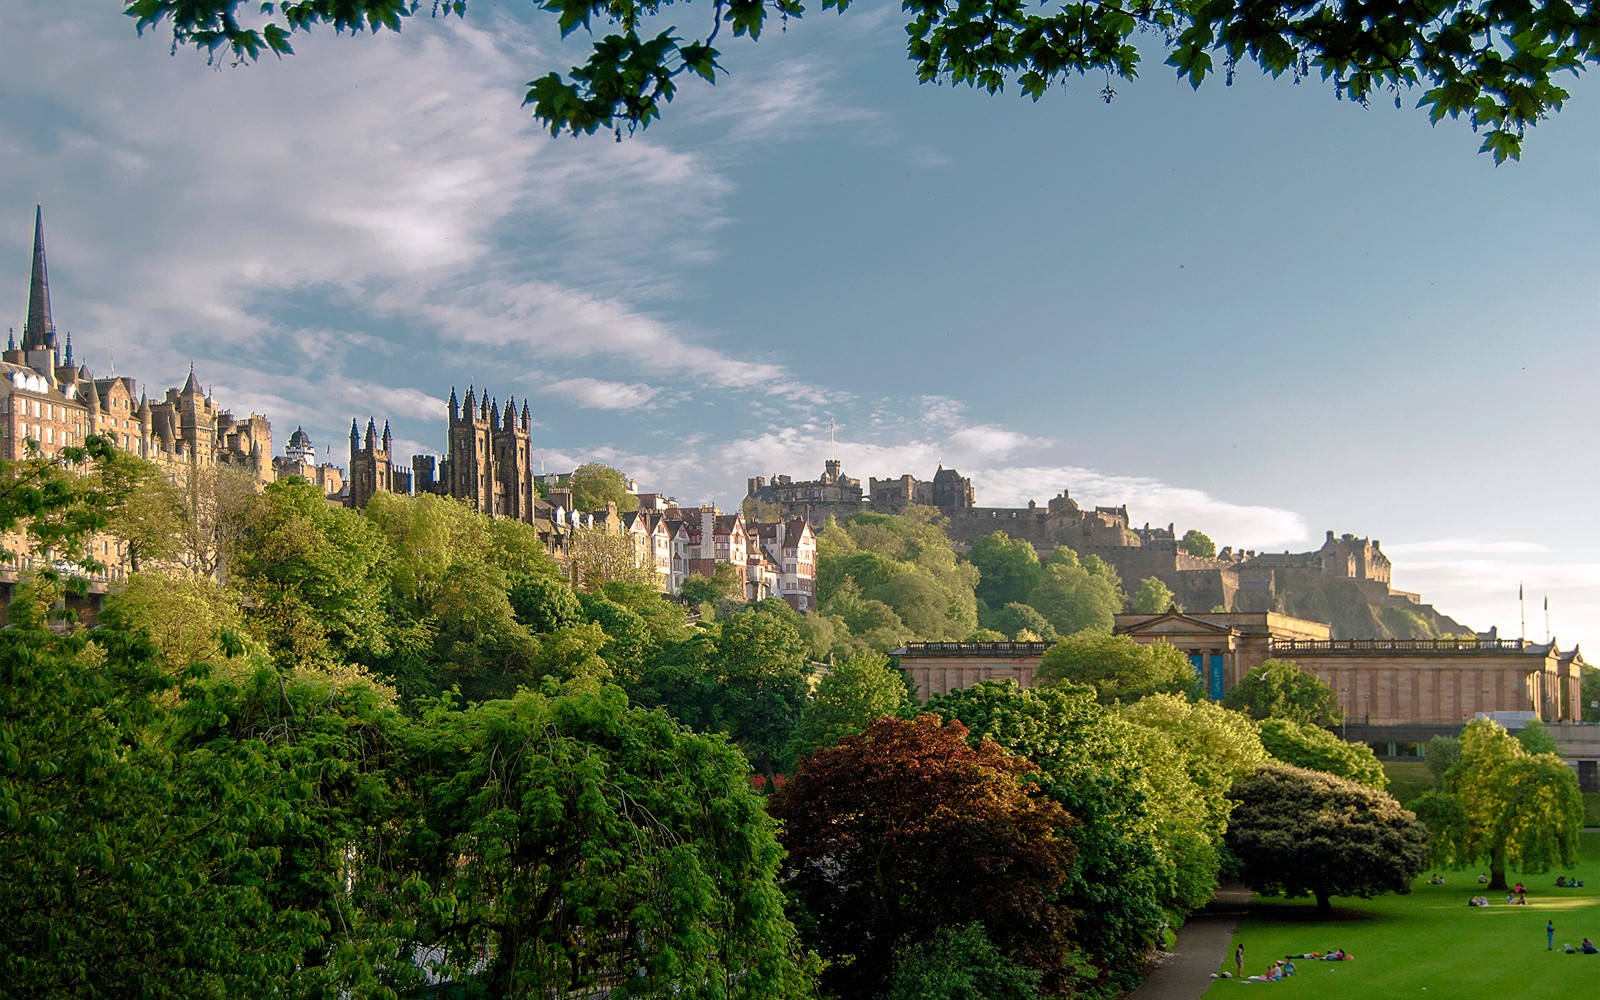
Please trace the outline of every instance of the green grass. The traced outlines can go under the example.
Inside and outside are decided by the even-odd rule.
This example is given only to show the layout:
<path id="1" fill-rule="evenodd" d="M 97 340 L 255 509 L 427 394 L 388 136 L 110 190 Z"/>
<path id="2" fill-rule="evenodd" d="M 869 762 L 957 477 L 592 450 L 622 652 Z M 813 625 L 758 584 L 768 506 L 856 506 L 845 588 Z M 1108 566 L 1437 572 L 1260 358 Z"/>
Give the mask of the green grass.
<path id="1" fill-rule="evenodd" d="M 1415 760 L 1384 760 L 1381 765 L 1389 781 L 1388 792 L 1403 804 L 1434 788 L 1436 783 L 1425 761 Z"/>
<path id="2" fill-rule="evenodd" d="M 1567 955 L 1559 951 L 1564 942 L 1579 943 L 1585 935 L 1600 942 L 1600 834 L 1583 834 L 1581 865 L 1570 873 L 1586 881 L 1585 889 L 1555 889 L 1556 872 L 1523 878 L 1529 889 L 1527 906 L 1505 906 L 1503 893 L 1487 909 L 1467 907 L 1467 898 L 1480 893 L 1475 872 L 1443 872 L 1445 886 L 1428 885 L 1424 874 L 1410 895 L 1391 895 L 1369 900 L 1335 898 L 1336 916 L 1324 922 L 1316 917 L 1314 901 L 1255 897 L 1249 915 L 1240 920 L 1225 966 L 1232 971 L 1232 948 L 1242 941 L 1246 950 L 1245 975 L 1257 975 L 1271 961 L 1287 954 L 1343 948 L 1357 957 L 1347 962 L 1296 961 L 1299 975 L 1272 984 L 1217 980 L 1206 993 L 1207 1000 L 1234 995 L 1240 991 L 1269 992 L 1275 996 L 1338 997 L 1342 1000 L 1394 1000 L 1401 997 L 1470 997 L 1561 1000 L 1600 995 L 1600 955 Z M 1554 921 L 1556 953 L 1546 952 L 1545 921 Z"/>

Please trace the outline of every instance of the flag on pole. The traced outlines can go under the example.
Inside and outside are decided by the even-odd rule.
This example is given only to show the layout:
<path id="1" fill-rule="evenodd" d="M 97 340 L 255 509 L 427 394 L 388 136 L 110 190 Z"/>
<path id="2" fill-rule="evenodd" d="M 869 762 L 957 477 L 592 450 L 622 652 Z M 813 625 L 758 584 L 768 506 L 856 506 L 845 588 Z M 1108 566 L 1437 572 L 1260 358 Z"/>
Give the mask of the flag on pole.
<path id="1" fill-rule="evenodd" d="M 1521 582 L 1519 582 L 1519 601 L 1522 601 L 1524 598 L 1523 586 Z"/>

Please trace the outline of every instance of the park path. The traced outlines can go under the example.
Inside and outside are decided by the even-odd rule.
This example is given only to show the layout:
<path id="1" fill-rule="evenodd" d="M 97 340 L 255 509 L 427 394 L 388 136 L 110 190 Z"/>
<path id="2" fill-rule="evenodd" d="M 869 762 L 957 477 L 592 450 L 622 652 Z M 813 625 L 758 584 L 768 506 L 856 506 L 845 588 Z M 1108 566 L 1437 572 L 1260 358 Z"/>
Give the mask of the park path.
<path id="1" fill-rule="evenodd" d="M 1165 953 L 1160 963 L 1150 967 L 1142 984 L 1123 1000 L 1199 1000 L 1212 983 L 1212 976 L 1227 957 L 1237 921 L 1246 911 L 1251 892 L 1243 886 L 1227 886 L 1218 889 L 1210 903 L 1191 917 L 1179 931 L 1172 952 Z"/>

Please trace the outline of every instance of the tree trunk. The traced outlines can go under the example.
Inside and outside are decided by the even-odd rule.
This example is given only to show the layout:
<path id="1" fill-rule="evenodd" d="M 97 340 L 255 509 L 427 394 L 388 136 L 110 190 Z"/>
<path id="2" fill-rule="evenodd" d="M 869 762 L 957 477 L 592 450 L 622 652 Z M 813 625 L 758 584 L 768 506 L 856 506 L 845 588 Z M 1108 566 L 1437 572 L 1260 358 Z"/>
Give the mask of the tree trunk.
<path id="1" fill-rule="evenodd" d="M 1327 917 L 1331 916 L 1333 911 L 1330 895 L 1322 891 L 1317 891 L 1315 894 L 1317 905 L 1317 911 L 1320 916 Z"/>
<path id="2" fill-rule="evenodd" d="M 1505 874 L 1505 856 L 1503 847 L 1497 846 L 1490 852 L 1490 880 L 1487 887 L 1489 891 L 1508 889 Z"/>

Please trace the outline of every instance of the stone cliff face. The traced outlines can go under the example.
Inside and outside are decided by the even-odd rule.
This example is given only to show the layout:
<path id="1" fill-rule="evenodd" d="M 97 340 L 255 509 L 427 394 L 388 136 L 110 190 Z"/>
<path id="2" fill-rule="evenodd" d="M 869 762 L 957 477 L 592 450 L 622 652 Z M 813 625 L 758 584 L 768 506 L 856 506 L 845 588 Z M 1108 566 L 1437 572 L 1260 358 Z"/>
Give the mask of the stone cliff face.
<path id="1" fill-rule="evenodd" d="M 1411 602 L 1404 597 L 1387 592 L 1380 593 L 1366 581 L 1332 578 L 1283 580 L 1279 582 L 1273 610 L 1296 617 L 1330 624 L 1334 639 L 1400 638 L 1435 638 L 1448 634 L 1472 633 L 1472 629 L 1439 612 L 1430 605 Z"/>

